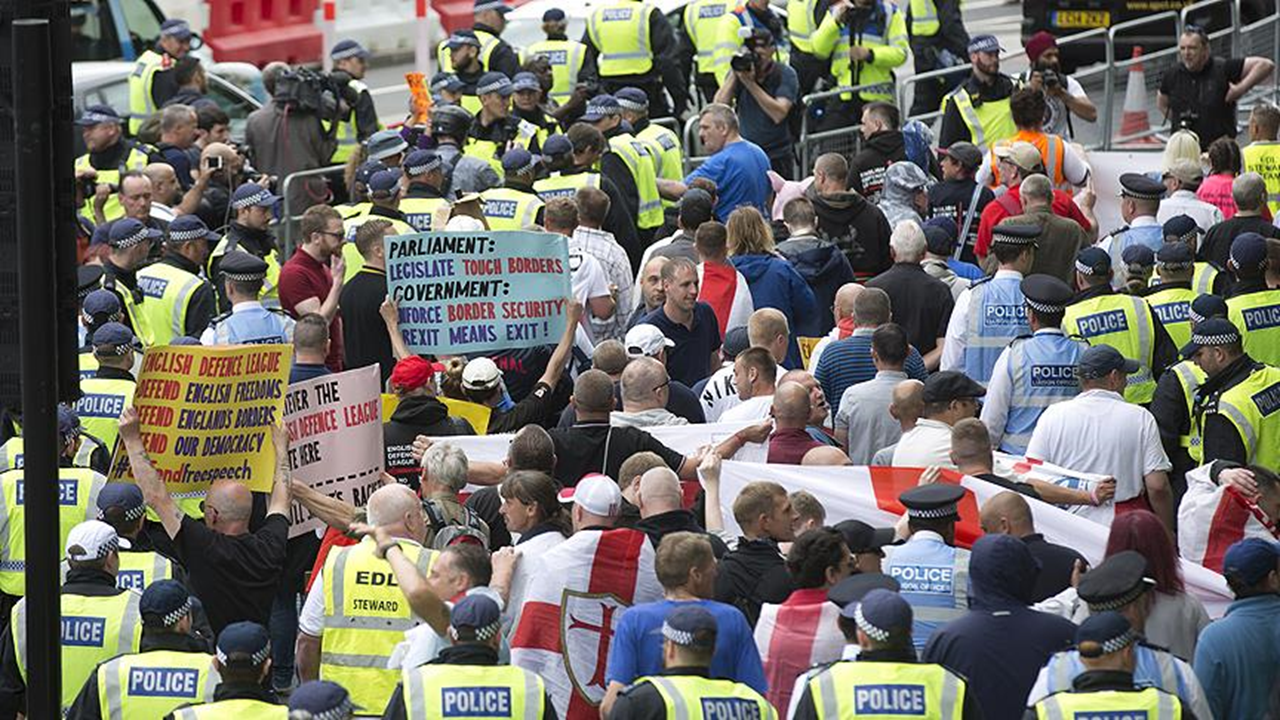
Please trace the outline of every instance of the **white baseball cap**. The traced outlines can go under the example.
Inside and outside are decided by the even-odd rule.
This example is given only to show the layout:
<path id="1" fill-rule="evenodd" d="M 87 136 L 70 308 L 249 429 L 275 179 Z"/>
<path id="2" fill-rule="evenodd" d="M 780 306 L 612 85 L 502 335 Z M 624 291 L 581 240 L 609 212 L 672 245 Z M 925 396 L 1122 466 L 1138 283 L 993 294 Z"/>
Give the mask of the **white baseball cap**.
<path id="1" fill-rule="evenodd" d="M 628 357 L 634 359 L 642 357 L 650 357 L 656 355 L 658 351 L 664 347 L 674 347 L 675 343 L 666 337 L 657 326 L 646 323 L 641 323 L 631 328 L 625 335 L 624 344 Z"/>
<path id="2" fill-rule="evenodd" d="M 463 370 L 462 377 L 463 388 L 470 390 L 486 390 L 496 387 L 501 377 L 501 373 L 498 367 L 489 357 L 478 357 L 468 361 Z"/>
<path id="3" fill-rule="evenodd" d="M 68 535 L 66 546 L 66 558 L 71 561 L 93 561 L 103 558 L 119 549 L 128 549 L 132 546 L 127 539 L 119 537 L 115 529 L 107 523 L 97 520 L 90 520 L 75 526 Z"/>
<path id="4" fill-rule="evenodd" d="M 559 498 L 562 503 L 576 503 L 589 513 L 604 517 L 615 517 L 620 514 L 622 505 L 622 494 L 616 481 L 606 475 L 593 473 L 582 477 L 575 487 L 567 487 L 560 491 Z"/>

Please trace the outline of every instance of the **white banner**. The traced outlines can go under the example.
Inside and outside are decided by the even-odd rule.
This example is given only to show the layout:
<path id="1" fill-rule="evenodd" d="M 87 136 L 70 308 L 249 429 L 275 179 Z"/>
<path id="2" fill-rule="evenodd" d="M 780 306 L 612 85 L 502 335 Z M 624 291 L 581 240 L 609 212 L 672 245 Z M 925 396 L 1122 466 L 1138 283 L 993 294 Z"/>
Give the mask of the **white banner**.
<path id="1" fill-rule="evenodd" d="M 380 486 L 384 463 L 379 368 L 374 365 L 291 385 L 286 395 L 284 420 L 290 438 L 289 461 L 293 478 L 324 494 L 350 502 L 358 507 L 364 505 L 369 495 Z M 323 523 L 295 501 L 291 510 L 290 538 L 323 528 Z"/>

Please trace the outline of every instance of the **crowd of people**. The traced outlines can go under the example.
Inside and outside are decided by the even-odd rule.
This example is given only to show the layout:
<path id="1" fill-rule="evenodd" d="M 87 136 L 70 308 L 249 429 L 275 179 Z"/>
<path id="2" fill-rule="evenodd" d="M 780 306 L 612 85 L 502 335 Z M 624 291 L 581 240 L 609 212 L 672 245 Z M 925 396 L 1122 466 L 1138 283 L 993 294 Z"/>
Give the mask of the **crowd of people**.
<path id="1" fill-rule="evenodd" d="M 676 31 L 652 5 L 621 0 L 592 9 L 583 41 L 568 40 L 562 10 L 543 16 L 547 40 L 518 52 L 501 39 L 507 7 L 498 0 L 475 0 L 475 24 L 442 44 L 429 117 L 384 130 L 363 81 L 369 53 L 350 39 L 334 44 L 330 77 L 273 63 L 262 74 L 271 99 L 249 119 L 243 145 L 231 142 L 229 118 L 207 98 L 186 22 L 170 19 L 132 77 L 129 109 L 89 106 L 79 118 L 81 401 L 60 409 L 63 711 L 68 718 L 352 717 L 616 718 L 1105 717 L 1263 718 L 1280 713 L 1280 230 L 1279 108 L 1255 105 L 1243 150 L 1235 138 L 1235 102 L 1272 72 L 1271 60 L 1210 58 L 1207 37 L 1189 25 L 1159 96 L 1175 123 L 1158 173 L 1120 175 L 1122 229 L 1100 228 L 1088 156 L 1070 143 L 1074 121 L 1092 122 L 1098 111 L 1062 68 L 1052 36 L 1031 37 L 1026 76 L 1001 75 L 996 38 L 966 35 L 955 1 L 799 3 L 784 21 L 765 4 L 694 0 Z M 147 347 L 292 344 L 291 384 L 374 364 L 396 407 L 383 425 L 385 481 L 360 508 L 290 478 L 287 432 L 276 429 L 270 493 L 219 480 L 202 497 L 170 496 L 150 457 L 132 400 Z M 386 276 L 385 237 L 432 230 L 545 232 L 562 237 L 570 260 L 565 332 L 551 344 L 424 358 L 406 345 Z M 21 434 L 1 446 L 4 528 L 0 546 L 0 720 L 25 713 L 26 662 Z M 893 528 L 839 515 L 858 468 L 921 469 L 919 484 L 878 503 L 903 519 Z M 894 105 L 893 72 L 911 52 L 919 72 L 971 63 L 970 74 L 919 86 L 912 116 L 942 110 L 938 139 Z M 861 151 L 823 154 L 797 174 L 793 121 L 802 112 L 827 129 L 861 127 Z M 1214 620 L 1183 576 L 1188 561 L 1222 574 L 1235 600 Z M 1106 550 L 1036 529 L 1050 504 L 1102 529 Z M 654 119 L 684 114 L 697 98 L 702 163 L 688 173 L 679 137 Z M 287 188 L 297 217 L 280 216 L 280 177 L 344 164 L 340 181 L 316 176 Z M 850 481 L 799 489 L 775 481 L 783 466 L 815 466 L 814 477 Z M 324 521 L 324 530 L 289 538 L 291 502 Z M 958 477 L 992 486 L 974 513 Z M 501 461 L 464 438 L 502 435 Z M 856 87 L 807 107 L 799 99 L 816 89 Z M 113 452 L 136 482 L 106 482 Z M 729 495 L 726 460 L 753 478 Z M 315 90 L 336 91 L 336 112 L 311 105 Z M 277 233 L 288 223 L 299 242 L 286 258 Z"/>

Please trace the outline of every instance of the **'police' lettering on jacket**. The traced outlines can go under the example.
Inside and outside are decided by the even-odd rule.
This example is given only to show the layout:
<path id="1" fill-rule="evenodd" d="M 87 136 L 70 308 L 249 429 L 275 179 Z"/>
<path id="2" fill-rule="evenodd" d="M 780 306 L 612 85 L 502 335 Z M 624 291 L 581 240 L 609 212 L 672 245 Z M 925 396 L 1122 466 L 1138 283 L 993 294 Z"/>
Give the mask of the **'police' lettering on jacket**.
<path id="1" fill-rule="evenodd" d="M 1025 305 L 1005 304 L 992 304 L 985 306 L 984 323 L 985 327 L 1018 327 L 1027 324 Z"/>
<path id="2" fill-rule="evenodd" d="M 152 277 L 138 277 L 137 282 L 138 288 L 144 296 L 154 298 L 162 298 L 169 283 L 168 279 Z"/>
<path id="3" fill-rule="evenodd" d="M 143 571 L 139 570 L 121 570 L 117 572 L 116 587 L 124 589 L 134 589 L 140 592 L 145 591 L 145 576 Z"/>
<path id="4" fill-rule="evenodd" d="M 1280 326 L 1280 305 L 1269 305 L 1242 310 L 1242 315 L 1246 330 L 1254 330 L 1271 328 Z"/>
<path id="5" fill-rule="evenodd" d="M 441 690 L 441 702 L 443 717 L 509 717 L 511 713 L 511 689 L 502 687 L 446 687 Z"/>
<path id="6" fill-rule="evenodd" d="M 1075 387 L 1078 383 L 1078 374 L 1076 368 L 1071 365 L 1033 365 L 1031 369 L 1030 380 L 1032 387 Z"/>
<path id="7" fill-rule="evenodd" d="M 723 697 L 710 697 L 701 699 L 702 707 L 702 715 L 704 720 L 761 720 L 760 706 L 755 702 L 741 698 Z"/>
<path id="8" fill-rule="evenodd" d="M 1185 322 L 1190 322 L 1190 303 L 1185 301 L 1175 302 L 1152 306 L 1153 310 L 1162 324 L 1167 324 Z"/>
<path id="9" fill-rule="evenodd" d="M 902 715 L 907 716 L 916 715 L 923 716 L 926 712 L 925 686 L 917 684 L 884 684 L 882 685 L 859 685 L 854 688 L 855 712 L 859 715 Z"/>
<path id="10" fill-rule="evenodd" d="M 63 645 L 85 647 L 103 647 L 106 622 L 105 618 L 98 617 L 65 616 L 61 617 L 61 641 Z"/>
<path id="11" fill-rule="evenodd" d="M 128 693 L 133 696 L 192 698 L 197 697 L 197 692 L 199 672 L 195 669 L 187 668 L 164 668 L 136 667 L 130 669 L 128 684 Z"/>
<path id="12" fill-rule="evenodd" d="M 58 487 L 58 501 L 60 506 L 76 506 L 78 503 L 78 493 L 79 485 L 77 481 L 73 480 L 59 480 Z M 15 489 L 16 505 L 23 505 L 25 502 L 25 481 L 17 481 Z"/>
<path id="13" fill-rule="evenodd" d="M 1280 383 L 1276 383 L 1250 397 L 1264 417 L 1272 414 L 1280 409 Z"/>
<path id="14" fill-rule="evenodd" d="M 1126 332 L 1128 328 L 1127 318 L 1123 309 L 1117 309 L 1109 311 L 1085 316 L 1078 319 L 1077 324 L 1080 335 L 1086 338 L 1119 332 Z"/>
<path id="15" fill-rule="evenodd" d="M 952 594 L 954 569 L 949 566 L 905 565 L 895 565 L 890 567 L 889 574 L 899 582 L 902 592 L 910 592 L 948 594 Z"/>

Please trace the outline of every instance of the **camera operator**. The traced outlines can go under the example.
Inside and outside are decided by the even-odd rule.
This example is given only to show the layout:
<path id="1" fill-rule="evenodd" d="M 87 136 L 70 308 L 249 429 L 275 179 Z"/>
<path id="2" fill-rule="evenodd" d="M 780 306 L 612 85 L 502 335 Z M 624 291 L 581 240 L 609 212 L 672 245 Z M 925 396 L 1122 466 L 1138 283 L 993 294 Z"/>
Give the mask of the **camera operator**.
<path id="1" fill-rule="evenodd" d="M 790 66 L 775 61 L 776 42 L 772 33 L 762 28 L 755 28 L 750 36 L 744 40 L 744 47 L 730 60 L 732 72 L 728 74 L 714 98 L 715 102 L 736 107 L 742 137 L 760 146 L 768 157 L 772 168 L 784 178 L 792 180 L 795 170 L 793 141 L 787 119 L 796 101 L 799 85 L 797 73 Z"/>
<path id="2" fill-rule="evenodd" d="M 248 116 L 245 133 L 248 155 L 258 170 L 281 179 L 293 173 L 327 166 L 336 146 L 332 123 L 327 131 L 322 119 L 335 117 L 341 112 L 332 80 L 301 67 L 280 76 L 275 85 L 275 92 L 268 103 Z M 325 179 L 321 177 L 311 177 L 290 185 L 287 201 L 291 211 L 300 214 L 306 207 L 327 201 L 329 193 Z"/>
<path id="3" fill-rule="evenodd" d="M 1044 92 L 1047 108 L 1043 126 L 1043 132 L 1072 140 L 1073 136 L 1072 114 L 1089 123 L 1096 122 L 1098 110 L 1078 81 L 1062 72 L 1060 51 L 1054 36 L 1046 31 L 1040 31 L 1030 37 L 1024 45 L 1031 67 L 1018 79 L 1024 85 Z"/>

